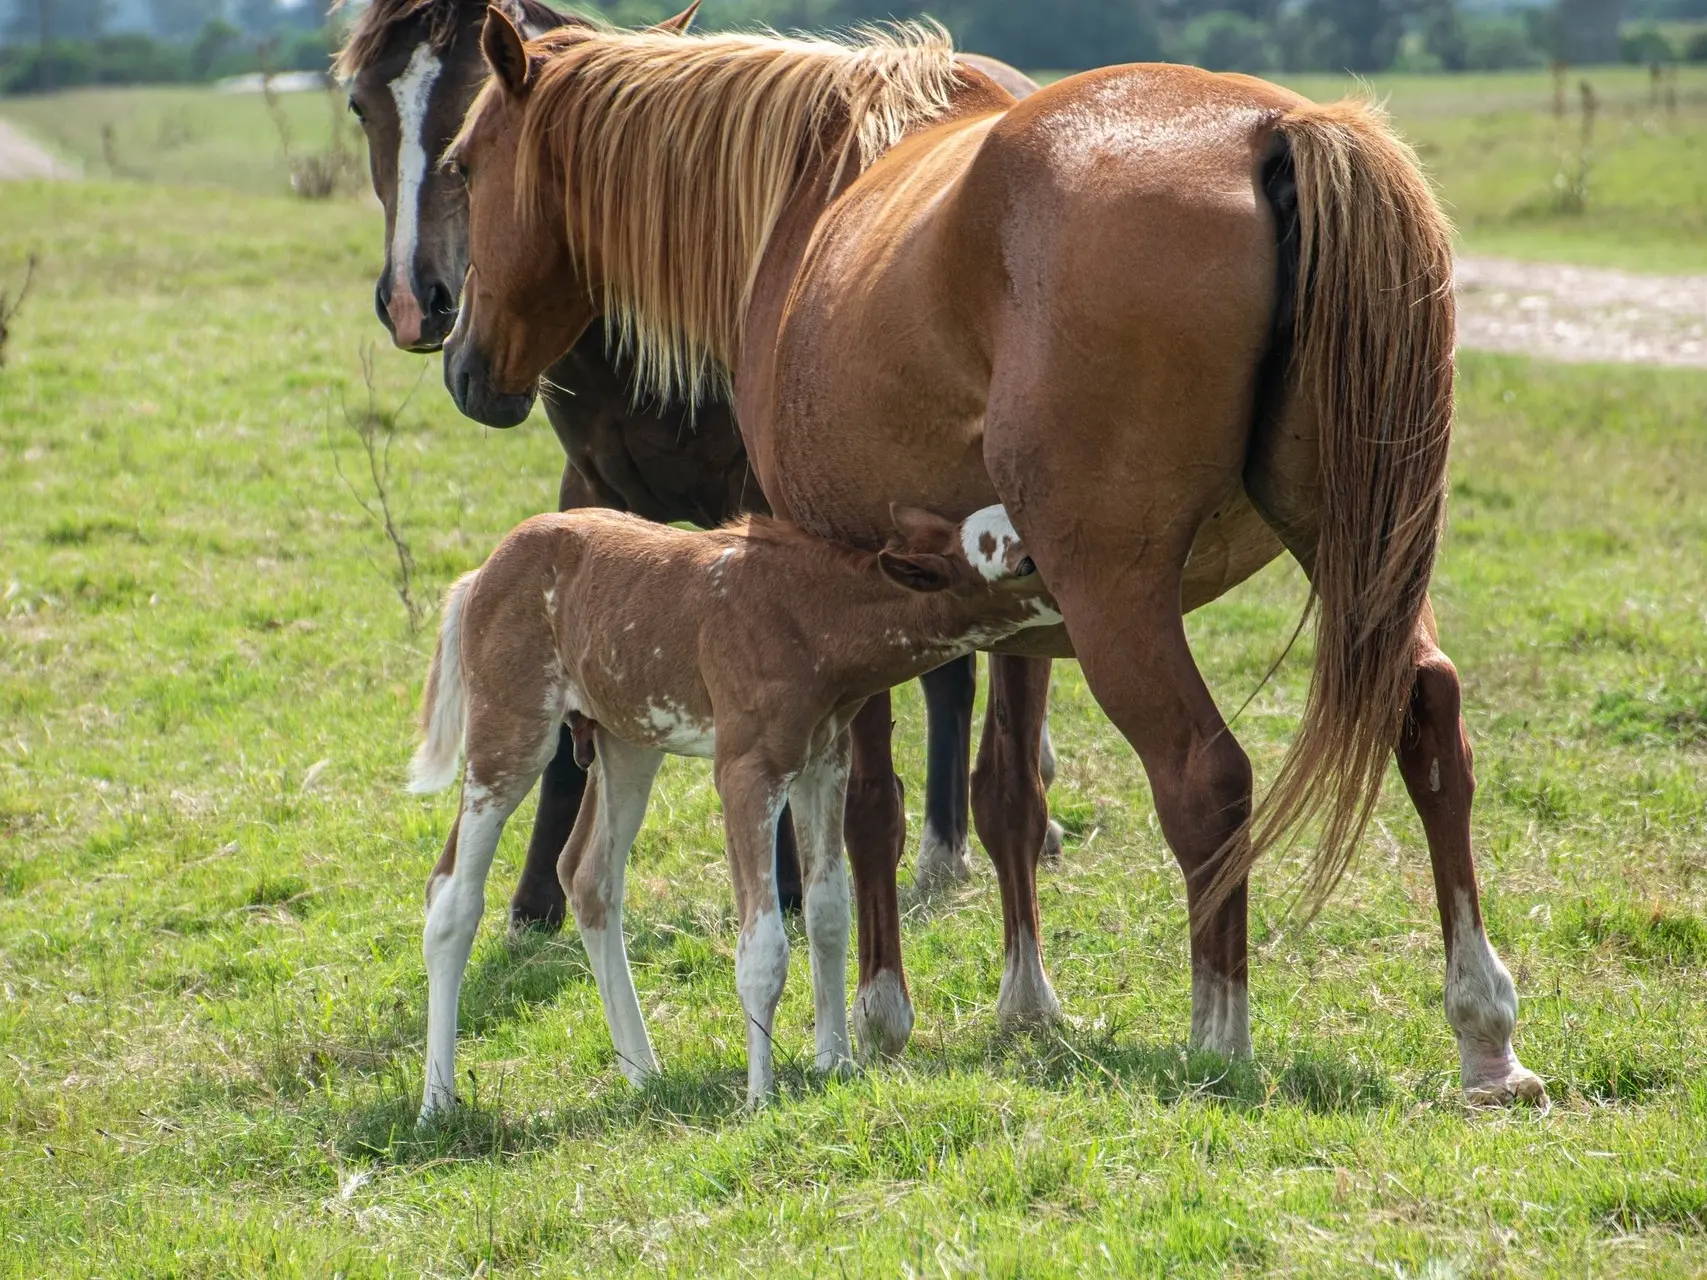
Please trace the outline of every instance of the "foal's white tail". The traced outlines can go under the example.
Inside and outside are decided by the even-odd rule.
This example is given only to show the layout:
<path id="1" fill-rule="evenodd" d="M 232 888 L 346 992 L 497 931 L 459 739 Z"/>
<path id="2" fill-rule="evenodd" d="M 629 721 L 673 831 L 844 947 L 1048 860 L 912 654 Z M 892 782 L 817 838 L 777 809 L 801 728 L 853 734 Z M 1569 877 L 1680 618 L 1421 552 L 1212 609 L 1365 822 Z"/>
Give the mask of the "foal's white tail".
<path id="1" fill-rule="evenodd" d="M 407 790 L 416 794 L 440 791 L 454 782 L 464 745 L 466 724 L 466 697 L 461 665 L 461 626 L 464 601 L 478 574 L 477 570 L 463 576 L 447 591 L 436 649 L 427 676 L 421 719 L 423 738 L 411 762 Z"/>

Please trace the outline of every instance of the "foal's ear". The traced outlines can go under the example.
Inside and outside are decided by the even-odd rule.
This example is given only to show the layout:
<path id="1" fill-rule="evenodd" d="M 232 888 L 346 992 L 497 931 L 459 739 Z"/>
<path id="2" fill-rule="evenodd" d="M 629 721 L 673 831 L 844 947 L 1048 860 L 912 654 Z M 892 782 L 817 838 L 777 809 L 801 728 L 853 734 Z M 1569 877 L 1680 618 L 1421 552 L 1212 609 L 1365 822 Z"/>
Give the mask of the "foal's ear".
<path id="1" fill-rule="evenodd" d="M 685 34 L 693 21 L 700 6 L 700 0 L 694 0 L 680 13 L 657 24 L 652 30 L 681 34 Z"/>
<path id="2" fill-rule="evenodd" d="M 522 37 L 514 22 L 497 4 L 490 4 L 487 9 L 481 36 L 481 47 L 494 75 L 511 97 L 522 97 L 529 87 L 530 67 Z"/>
<path id="3" fill-rule="evenodd" d="M 891 519 L 897 534 L 891 539 L 891 546 L 900 551 L 945 553 L 955 546 L 958 525 L 931 511 L 892 503 L 890 507 Z"/>
<path id="4" fill-rule="evenodd" d="M 953 586 L 959 579 L 958 566 L 948 557 L 940 554 L 891 549 L 884 549 L 877 554 L 880 571 L 893 582 L 906 589 L 924 593 L 938 592 Z"/>

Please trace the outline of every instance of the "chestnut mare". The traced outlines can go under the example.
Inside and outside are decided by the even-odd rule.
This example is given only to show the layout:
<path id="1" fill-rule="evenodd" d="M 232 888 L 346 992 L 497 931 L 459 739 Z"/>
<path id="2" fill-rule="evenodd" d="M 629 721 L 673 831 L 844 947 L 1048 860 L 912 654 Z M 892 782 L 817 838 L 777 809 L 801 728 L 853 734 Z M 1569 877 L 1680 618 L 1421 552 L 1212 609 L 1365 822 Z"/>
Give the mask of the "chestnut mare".
<path id="1" fill-rule="evenodd" d="M 493 73 L 446 158 L 469 183 L 469 281 L 444 362 L 447 384 L 464 414 L 500 424 L 526 412 L 538 374 L 601 313 L 633 352 L 644 386 L 681 395 L 731 370 L 739 424 L 763 489 L 778 514 L 855 546 L 881 543 L 892 502 L 957 516 L 1002 502 L 1058 604 L 1065 626 L 1027 631 L 1029 654 L 1078 657 L 1087 686 L 1145 765 L 1162 830 L 1184 873 L 1192 923 L 1192 1042 L 1229 1054 L 1249 1053 L 1245 876 L 1260 852 L 1316 828 L 1304 900 L 1319 905 L 1353 855 L 1394 750 L 1430 845 L 1446 954 L 1446 1007 L 1471 1099 L 1543 1098 L 1543 1085 L 1512 1053 L 1516 989 L 1483 932 L 1471 844 L 1472 767 L 1456 672 L 1439 648 L 1427 593 L 1444 516 L 1455 336 L 1449 228 L 1413 156 L 1366 104 L 1317 105 L 1262 80 L 1166 65 L 1112 67 L 1064 79 L 1019 103 L 978 71 L 957 65 L 940 30 L 908 25 L 851 43 L 570 29 L 528 42 L 494 9 L 481 39 Z M 1253 813 L 1251 768 L 1193 663 L 1182 615 L 1231 588 L 1286 548 L 1309 574 L 1318 615 L 1314 673 L 1298 736 L 1261 810 Z M 973 819 L 1001 875 L 1007 955 L 999 1012 L 1049 1018 L 1057 1009 L 1039 954 L 1034 872 L 1045 820 L 1037 733 L 996 741 L 973 777 Z M 892 1048 L 910 1024 L 893 910 L 898 798 L 883 825 L 870 815 L 846 827 L 860 905 L 860 990 L 853 1013 L 862 1042 Z M 1046 686 L 1035 668 L 992 666 L 996 714 L 1036 726 Z M 873 697 L 856 723 L 854 752 L 885 750 L 889 707 Z"/>
<path id="2" fill-rule="evenodd" d="M 399 348 L 422 353 L 438 350 L 454 319 L 467 262 L 465 190 L 437 164 L 487 73 L 478 38 L 487 0 L 373 0 L 356 21 L 335 64 L 367 139 L 373 188 L 386 213 L 386 264 L 375 287 L 375 309 Z M 682 403 L 636 402 L 631 363 L 611 354 L 602 325 L 595 325 L 543 373 L 542 390 L 547 414 L 565 454 L 558 509 L 601 507 L 629 511 L 655 521 L 717 526 L 745 512 L 768 512 L 725 397 L 709 396 L 693 413 Z M 968 654 L 923 677 L 928 729 L 924 832 L 914 871 L 921 886 L 965 877 L 968 870 L 968 773 L 976 665 Z M 578 810 L 586 780 L 565 738 L 541 781 L 539 806 L 520 881 L 510 904 L 512 925 L 558 927 L 566 910 L 555 867 Z M 508 0 L 506 14 L 533 34 L 585 21 L 532 0 Z M 778 871 L 785 906 L 799 905 L 800 887 L 790 821 L 779 825 Z M 968 57 L 1018 96 L 1035 91 L 1036 84 L 1003 63 Z M 665 26 L 686 29 L 691 8 Z M 1051 824 L 1051 847 L 1059 849 L 1059 828 Z"/>

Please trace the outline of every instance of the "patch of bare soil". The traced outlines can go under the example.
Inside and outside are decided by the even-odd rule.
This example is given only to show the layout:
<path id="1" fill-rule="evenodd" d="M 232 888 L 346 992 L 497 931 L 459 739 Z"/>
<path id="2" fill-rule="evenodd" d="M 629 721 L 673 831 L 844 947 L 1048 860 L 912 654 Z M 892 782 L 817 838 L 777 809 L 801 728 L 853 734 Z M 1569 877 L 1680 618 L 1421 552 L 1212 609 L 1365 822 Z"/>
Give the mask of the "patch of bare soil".
<path id="1" fill-rule="evenodd" d="M 1523 354 L 1570 362 L 1612 362 L 1707 368 L 1707 276 L 1653 276 L 1615 270 L 1464 256 L 1457 263 L 1459 341 L 1463 347 Z"/>
<path id="2" fill-rule="evenodd" d="M 51 179 L 71 179 L 79 176 L 76 170 L 53 155 L 5 120 L 0 120 L 0 180 Z"/>

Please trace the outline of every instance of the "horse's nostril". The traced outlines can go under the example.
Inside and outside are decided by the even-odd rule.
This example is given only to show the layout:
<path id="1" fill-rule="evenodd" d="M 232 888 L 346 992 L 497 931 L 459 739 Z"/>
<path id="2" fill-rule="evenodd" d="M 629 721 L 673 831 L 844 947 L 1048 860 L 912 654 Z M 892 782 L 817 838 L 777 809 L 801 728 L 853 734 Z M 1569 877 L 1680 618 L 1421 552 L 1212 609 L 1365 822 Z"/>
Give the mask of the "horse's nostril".
<path id="1" fill-rule="evenodd" d="M 435 282 L 429 287 L 425 300 L 425 310 L 428 315 L 438 316 L 452 314 L 456 311 L 455 299 L 448 287 L 440 282 Z"/>

